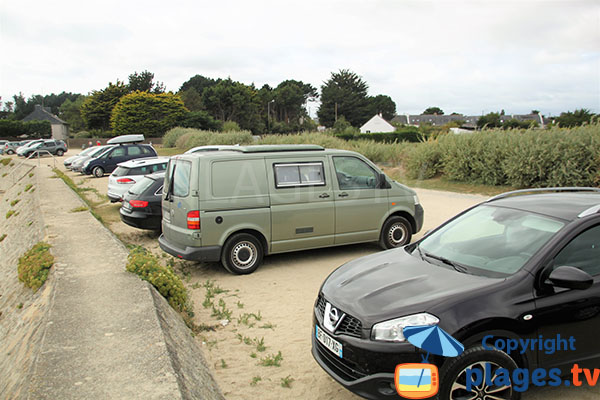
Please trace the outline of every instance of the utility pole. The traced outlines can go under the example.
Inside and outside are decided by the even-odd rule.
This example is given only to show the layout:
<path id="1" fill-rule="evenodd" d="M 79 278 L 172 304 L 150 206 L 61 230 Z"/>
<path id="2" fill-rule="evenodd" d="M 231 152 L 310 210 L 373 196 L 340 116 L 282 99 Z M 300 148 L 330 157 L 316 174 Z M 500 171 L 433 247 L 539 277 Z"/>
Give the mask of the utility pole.
<path id="1" fill-rule="evenodd" d="M 338 104 L 336 101 L 335 106 L 335 122 L 337 122 L 338 116 L 338 112 L 337 114 L 338 108 Z"/>

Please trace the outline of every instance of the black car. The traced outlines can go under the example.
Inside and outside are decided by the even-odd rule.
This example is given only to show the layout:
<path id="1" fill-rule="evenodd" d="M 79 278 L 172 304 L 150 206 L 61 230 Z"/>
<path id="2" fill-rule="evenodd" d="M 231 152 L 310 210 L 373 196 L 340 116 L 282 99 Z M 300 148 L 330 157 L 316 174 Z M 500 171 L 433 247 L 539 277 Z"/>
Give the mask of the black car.
<path id="1" fill-rule="evenodd" d="M 131 187 L 127 193 L 123 196 L 123 202 L 120 211 L 121 220 L 128 225 L 141 229 L 161 231 L 161 227 L 162 211 L 161 200 L 165 171 L 144 176 L 141 180 Z"/>
<path id="2" fill-rule="evenodd" d="M 106 173 L 110 173 L 114 171 L 118 164 L 127 161 L 134 159 L 150 157 L 157 157 L 157 154 L 155 150 L 151 145 L 133 143 L 131 144 L 121 144 L 117 145 L 98 156 L 90 159 L 85 162 L 82 167 L 82 172 L 88 175 L 92 174 L 96 177 L 101 177 Z"/>
<path id="3" fill-rule="evenodd" d="M 464 345 L 465 351 L 456 357 L 429 356 L 428 361 L 439 368 L 439 395 L 441 399 L 482 398 L 518 399 L 523 388 L 511 381 L 501 385 L 491 379 L 475 387 L 466 385 L 467 375 L 478 369 L 485 376 L 497 376 L 500 369 L 513 372 L 527 369 L 532 379 L 535 371 L 538 381 L 550 380 L 558 385 L 568 386 L 571 369 L 576 364 L 581 368 L 597 368 L 600 364 L 600 346 L 597 338 L 600 331 L 600 188 L 553 188 L 516 191 L 500 195 L 467 210 L 440 226 L 415 243 L 351 261 L 335 270 L 323 283 L 315 305 L 313 319 L 312 354 L 320 366 L 337 381 L 351 391 L 366 398 L 399 398 L 394 385 L 394 372 L 397 365 L 405 363 L 420 363 L 425 352 L 409 343 L 402 332 L 405 327 L 429 325 L 441 328 Z M 515 343 L 528 345 L 518 350 L 511 348 Z"/>

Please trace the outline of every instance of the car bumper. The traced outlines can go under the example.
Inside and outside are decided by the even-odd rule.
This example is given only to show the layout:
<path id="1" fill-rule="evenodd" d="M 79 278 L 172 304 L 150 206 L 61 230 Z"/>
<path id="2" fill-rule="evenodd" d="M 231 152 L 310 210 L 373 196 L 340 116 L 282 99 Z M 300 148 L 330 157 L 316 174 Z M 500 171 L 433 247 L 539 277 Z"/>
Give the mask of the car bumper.
<path id="1" fill-rule="evenodd" d="M 139 212 L 127 212 L 122 209 L 120 211 L 120 217 L 123 222 L 128 225 L 139 229 L 160 231 L 161 225 L 162 216 L 158 215 L 150 215 L 145 213 Z"/>
<path id="2" fill-rule="evenodd" d="M 109 191 L 107 194 L 108 197 L 111 202 L 120 202 L 123 200 L 122 195 L 112 192 Z"/>
<path id="3" fill-rule="evenodd" d="M 416 233 L 418 232 L 422 229 L 424 218 L 424 211 L 423 207 L 419 204 L 415 204 L 415 224 L 416 222 L 415 231 L 412 233 Z"/>
<path id="4" fill-rule="evenodd" d="M 422 354 L 415 347 L 408 343 L 395 343 L 375 342 L 369 339 L 351 337 L 344 335 L 334 335 L 323 329 L 317 318 L 313 314 L 312 345 L 312 354 L 317 363 L 333 378 L 348 390 L 360 396 L 370 399 L 399 398 L 394 383 L 394 373 L 396 365 L 406 363 L 422 363 Z M 315 324 L 343 346 L 343 359 L 329 350 L 316 339 Z M 429 362 L 436 364 L 435 356 L 429 356 Z"/>
<path id="5" fill-rule="evenodd" d="M 158 240 L 162 250 L 176 257 L 188 260 L 206 262 L 215 262 L 220 260 L 221 250 L 221 246 L 191 247 L 179 248 L 168 242 L 164 234 L 161 234 Z"/>

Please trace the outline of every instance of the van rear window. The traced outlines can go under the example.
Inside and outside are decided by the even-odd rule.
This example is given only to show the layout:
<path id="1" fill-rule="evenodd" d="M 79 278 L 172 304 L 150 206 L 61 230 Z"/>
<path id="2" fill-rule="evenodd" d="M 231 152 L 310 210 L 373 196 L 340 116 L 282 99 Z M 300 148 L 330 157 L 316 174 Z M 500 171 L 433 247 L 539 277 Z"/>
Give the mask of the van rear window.
<path id="1" fill-rule="evenodd" d="M 191 163 L 188 161 L 178 160 L 175 165 L 175 168 L 172 179 L 173 179 L 173 195 L 179 197 L 187 197 L 189 194 L 190 179 L 191 167 Z"/>

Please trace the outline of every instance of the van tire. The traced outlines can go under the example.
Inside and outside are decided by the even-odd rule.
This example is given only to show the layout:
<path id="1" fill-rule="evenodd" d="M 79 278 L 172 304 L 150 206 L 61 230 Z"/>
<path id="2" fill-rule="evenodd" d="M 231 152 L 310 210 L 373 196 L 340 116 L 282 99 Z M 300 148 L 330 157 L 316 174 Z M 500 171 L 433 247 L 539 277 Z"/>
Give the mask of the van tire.
<path id="1" fill-rule="evenodd" d="M 410 222 L 403 217 L 397 216 L 389 217 L 384 224 L 382 230 L 379 245 L 384 249 L 390 249 L 400 247 L 410 243 L 412 235 L 412 228 Z"/>
<path id="2" fill-rule="evenodd" d="M 103 177 L 104 173 L 104 171 L 102 167 L 101 167 L 98 166 L 93 168 L 92 173 L 96 178 L 100 178 Z"/>
<path id="3" fill-rule="evenodd" d="M 262 261 L 264 251 L 260 242 L 255 236 L 247 233 L 237 233 L 229 238 L 224 246 L 221 258 L 221 262 L 225 269 L 234 274 L 250 274 L 256 270 Z"/>

